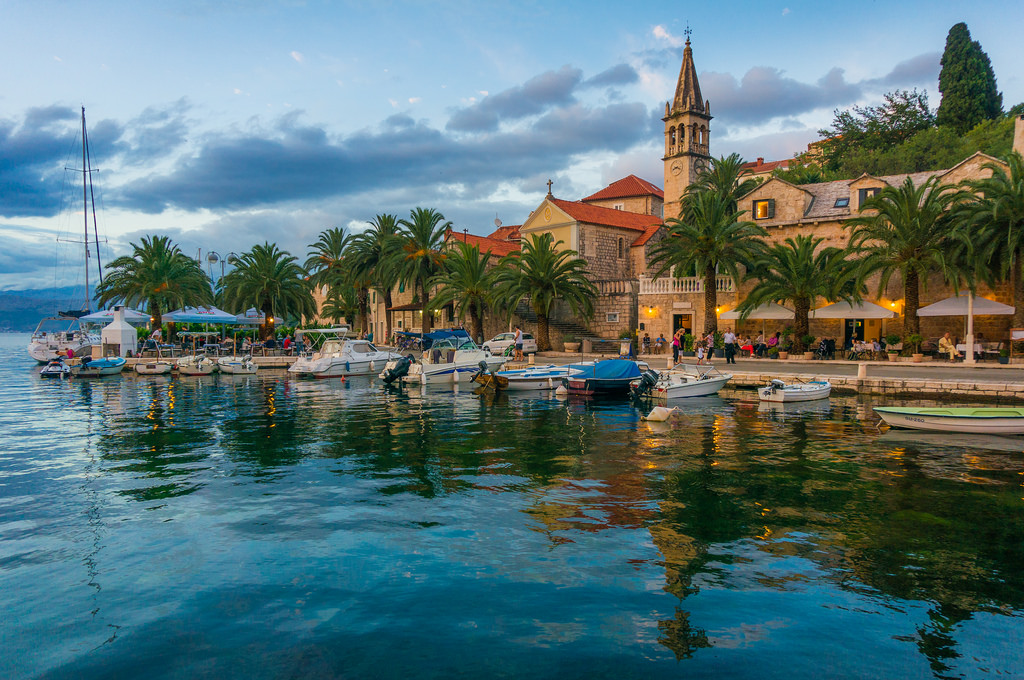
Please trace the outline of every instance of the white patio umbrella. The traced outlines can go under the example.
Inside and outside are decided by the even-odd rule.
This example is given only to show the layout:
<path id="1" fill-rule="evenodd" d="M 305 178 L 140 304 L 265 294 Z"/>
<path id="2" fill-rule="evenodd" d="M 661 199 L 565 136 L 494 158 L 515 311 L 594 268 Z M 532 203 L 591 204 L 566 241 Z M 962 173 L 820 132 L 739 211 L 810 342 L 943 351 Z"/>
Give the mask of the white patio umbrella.
<path id="1" fill-rule="evenodd" d="M 965 363 L 975 363 L 974 346 L 973 319 L 974 315 L 1009 315 L 1014 314 L 1015 308 L 984 297 L 976 297 L 969 293 L 952 296 L 918 309 L 918 316 L 961 316 L 966 317 L 966 339 L 967 349 Z"/>
<path id="2" fill-rule="evenodd" d="M 162 315 L 165 321 L 172 321 L 176 323 L 192 323 L 227 324 L 236 324 L 236 319 L 234 315 L 214 307 L 209 307 L 187 307 L 183 309 L 175 310 Z"/>
<path id="3" fill-rule="evenodd" d="M 235 316 L 237 325 L 244 325 L 259 326 L 264 324 L 265 314 L 260 310 L 254 308 L 250 308 L 243 313 Z M 279 325 L 283 324 L 283 319 L 274 316 L 274 324 Z"/>
<path id="4" fill-rule="evenodd" d="M 755 307 L 745 318 L 762 320 L 762 337 L 765 332 L 764 320 L 789 320 L 795 318 L 795 313 L 787 308 L 773 302 L 769 302 Z M 720 319 L 733 320 L 737 320 L 741 318 L 742 314 L 737 308 L 720 314 Z"/>
<path id="5" fill-rule="evenodd" d="M 113 308 L 109 310 L 101 310 L 82 317 L 78 320 L 89 323 L 101 323 L 108 324 L 114 321 L 115 316 Z M 134 325 L 143 325 L 149 322 L 151 315 L 128 308 L 123 308 L 123 318 L 125 322 Z"/>
<path id="6" fill-rule="evenodd" d="M 809 314 L 809 318 L 845 319 L 850 318 L 858 319 L 862 318 L 879 319 L 893 318 L 895 313 L 880 306 L 869 302 L 852 303 L 846 302 L 838 302 L 813 310 Z"/>

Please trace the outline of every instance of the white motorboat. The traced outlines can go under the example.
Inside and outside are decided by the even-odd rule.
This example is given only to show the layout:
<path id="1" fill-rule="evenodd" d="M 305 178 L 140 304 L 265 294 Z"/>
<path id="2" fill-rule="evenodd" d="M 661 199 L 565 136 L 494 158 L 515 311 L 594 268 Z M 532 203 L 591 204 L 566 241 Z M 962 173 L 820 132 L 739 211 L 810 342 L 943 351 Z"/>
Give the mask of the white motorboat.
<path id="1" fill-rule="evenodd" d="M 90 354 L 92 346 L 101 344 L 99 335 L 91 331 L 75 317 L 64 316 L 46 317 L 40 321 L 32 335 L 27 349 L 30 356 L 39 363 L 46 363 L 62 356 L 66 356 L 70 349 L 73 356 L 84 356 Z"/>
<path id="2" fill-rule="evenodd" d="M 758 393 L 760 401 L 789 403 L 819 400 L 829 398 L 832 386 L 829 381 L 814 381 L 788 384 L 778 379 L 773 379 L 769 384 L 758 389 Z"/>
<path id="3" fill-rule="evenodd" d="M 874 410 L 889 426 L 921 430 L 985 434 L 1024 434 L 1024 408 L 1000 407 L 875 407 Z"/>
<path id="4" fill-rule="evenodd" d="M 158 358 L 150 360 L 141 360 L 134 364 L 134 369 L 137 374 L 144 375 L 161 375 L 168 374 L 172 371 L 174 364 L 170 361 Z"/>
<path id="5" fill-rule="evenodd" d="M 289 373 L 320 378 L 341 377 L 372 374 L 385 367 L 388 362 L 402 357 L 399 353 L 377 349 L 370 341 L 346 337 L 348 328 L 311 331 L 304 331 L 304 335 L 321 334 L 324 338 L 319 348 L 298 358 L 288 369 Z"/>
<path id="6" fill-rule="evenodd" d="M 495 375 L 507 380 L 507 384 L 503 384 L 501 389 L 511 391 L 555 390 L 562 384 L 562 378 L 580 373 L 584 364 L 571 364 L 559 366 L 552 365 L 537 366 L 523 369 L 505 370 L 496 371 Z M 586 366 L 593 366 L 593 362 L 587 362 Z"/>
<path id="7" fill-rule="evenodd" d="M 127 364 L 126 358 L 120 357 L 106 357 L 98 359 L 92 359 L 89 357 L 84 357 L 80 361 L 76 360 L 71 363 L 71 375 L 77 378 L 104 377 L 121 373 Z"/>
<path id="8" fill-rule="evenodd" d="M 180 375 L 201 376 L 210 375 L 216 371 L 218 367 L 217 362 L 213 359 L 205 355 L 192 355 L 179 358 L 176 363 L 177 370 Z"/>
<path id="9" fill-rule="evenodd" d="M 219 370 L 223 373 L 228 374 L 255 374 L 258 370 L 259 366 L 253 361 L 251 355 L 246 355 L 241 357 L 235 356 L 223 357 L 219 358 L 217 362 Z"/>
<path id="10" fill-rule="evenodd" d="M 711 365 L 698 365 L 681 363 L 668 370 L 658 373 L 649 370 L 639 379 L 631 383 L 634 395 L 641 396 L 648 394 L 657 399 L 663 400 L 714 395 L 732 378 L 732 374 L 722 374 Z"/>
<path id="11" fill-rule="evenodd" d="M 493 355 L 478 346 L 467 336 L 455 336 L 434 341 L 430 348 L 424 351 L 419 362 L 412 364 L 405 379 L 410 382 L 424 384 L 466 382 L 470 381 L 476 373 L 481 370 L 481 362 L 485 363 L 488 371 L 493 371 L 505 363 L 506 359 L 503 355 Z M 400 354 L 396 360 L 401 358 Z"/>

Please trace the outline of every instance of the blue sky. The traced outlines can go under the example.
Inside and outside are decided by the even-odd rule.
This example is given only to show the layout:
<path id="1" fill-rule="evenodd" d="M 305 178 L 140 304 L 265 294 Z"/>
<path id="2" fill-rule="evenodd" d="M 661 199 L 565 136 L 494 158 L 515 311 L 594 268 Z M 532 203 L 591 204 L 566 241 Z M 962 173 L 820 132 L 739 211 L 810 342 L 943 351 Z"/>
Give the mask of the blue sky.
<path id="1" fill-rule="evenodd" d="M 927 89 L 933 107 L 938 105 L 938 62 L 949 27 L 963 20 L 991 58 L 1006 108 L 1024 100 L 1018 36 L 1024 23 L 1024 2 L 868 2 L 857 5 L 815 2 L 641 3 L 634 9 L 612 2 L 342 2 L 279 0 L 72 2 L 6 0 L 0 33 L 0 210 L 0 289 L 40 287 L 77 281 L 77 267 L 53 272 L 80 247 L 55 238 L 76 233 L 81 222 L 73 172 L 79 106 L 86 106 L 107 259 L 146 233 L 169 234 L 187 251 L 239 252 L 268 239 L 304 258 L 307 247 L 326 226 L 361 228 L 378 212 L 406 215 L 413 206 L 437 207 L 458 228 L 485 235 L 497 216 L 506 224 L 521 223 L 543 198 L 549 177 L 559 198 L 577 199 L 633 172 L 660 185 L 663 105 L 672 95 L 681 60 L 683 32 L 688 22 L 702 89 L 713 112 L 712 153 L 779 159 L 803 149 L 831 119 L 833 109 L 874 102 L 894 87 Z"/>

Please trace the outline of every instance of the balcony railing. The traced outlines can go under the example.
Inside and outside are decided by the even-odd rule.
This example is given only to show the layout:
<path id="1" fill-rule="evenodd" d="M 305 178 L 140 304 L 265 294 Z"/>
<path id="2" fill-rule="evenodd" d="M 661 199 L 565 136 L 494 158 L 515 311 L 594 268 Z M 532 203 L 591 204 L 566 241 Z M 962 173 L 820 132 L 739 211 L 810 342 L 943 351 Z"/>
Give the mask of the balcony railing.
<path id="1" fill-rule="evenodd" d="M 656 294 L 699 293 L 703 292 L 703 277 L 660 277 L 656 279 L 652 279 L 640 276 L 639 281 L 639 295 Z M 717 275 L 716 280 L 717 292 L 734 292 L 734 286 L 732 277 L 725 275 Z"/>

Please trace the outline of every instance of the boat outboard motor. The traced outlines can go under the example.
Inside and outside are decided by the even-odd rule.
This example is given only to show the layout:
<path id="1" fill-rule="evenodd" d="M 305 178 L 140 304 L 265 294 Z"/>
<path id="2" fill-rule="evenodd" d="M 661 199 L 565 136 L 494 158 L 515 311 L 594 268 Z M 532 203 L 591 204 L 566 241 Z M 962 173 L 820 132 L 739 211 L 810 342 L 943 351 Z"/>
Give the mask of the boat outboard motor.
<path id="1" fill-rule="evenodd" d="M 487 363 L 485 360 L 481 360 L 478 364 L 479 370 L 471 377 L 471 381 L 475 381 L 478 376 L 485 374 L 489 372 L 489 368 Z"/>
<path id="2" fill-rule="evenodd" d="M 772 379 L 769 384 L 769 389 L 770 387 L 772 393 L 778 390 L 781 390 L 785 388 L 785 384 L 782 380 L 776 379 Z"/>
<path id="3" fill-rule="evenodd" d="M 390 384 L 395 381 L 407 376 L 414 359 L 412 355 L 408 355 L 394 361 L 394 365 L 385 368 L 381 375 L 381 377 L 385 384 Z"/>
<path id="4" fill-rule="evenodd" d="M 658 372 L 652 370 L 648 370 L 641 374 L 638 385 L 632 389 L 634 397 L 639 397 L 648 395 L 657 383 L 660 376 Z"/>

